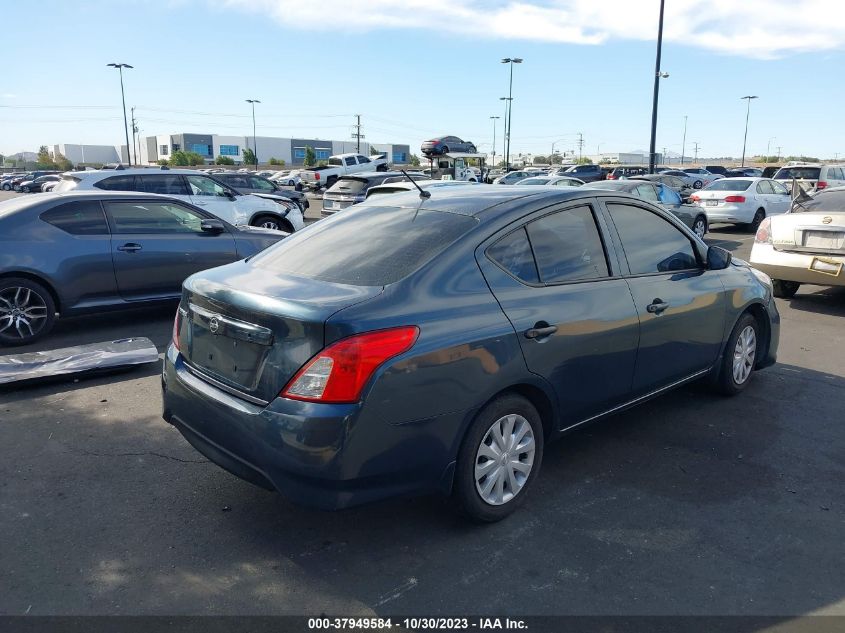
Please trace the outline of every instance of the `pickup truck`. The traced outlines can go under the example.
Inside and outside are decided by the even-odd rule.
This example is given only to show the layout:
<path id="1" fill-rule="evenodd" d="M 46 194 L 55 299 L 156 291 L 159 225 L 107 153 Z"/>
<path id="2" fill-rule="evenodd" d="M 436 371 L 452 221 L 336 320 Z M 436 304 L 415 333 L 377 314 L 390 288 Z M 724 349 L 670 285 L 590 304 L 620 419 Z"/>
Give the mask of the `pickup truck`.
<path id="1" fill-rule="evenodd" d="M 368 157 L 360 154 L 349 153 L 329 157 L 327 166 L 309 168 L 299 172 L 302 186 L 314 189 L 326 188 L 330 187 L 342 176 L 361 172 L 378 171 L 385 171 L 389 168 L 386 154 L 379 154 Z"/>

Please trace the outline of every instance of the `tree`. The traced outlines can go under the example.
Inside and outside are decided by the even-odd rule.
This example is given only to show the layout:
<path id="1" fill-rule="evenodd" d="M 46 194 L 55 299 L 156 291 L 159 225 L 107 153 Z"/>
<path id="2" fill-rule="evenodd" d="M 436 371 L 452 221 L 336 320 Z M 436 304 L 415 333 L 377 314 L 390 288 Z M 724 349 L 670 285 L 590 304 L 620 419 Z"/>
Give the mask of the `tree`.
<path id="1" fill-rule="evenodd" d="M 381 153 L 381 152 L 374 147 L 375 146 L 370 145 L 370 155 L 377 155 Z"/>
<path id="2" fill-rule="evenodd" d="M 63 171 L 67 171 L 72 170 L 74 166 L 72 162 L 67 158 L 59 152 L 57 152 L 54 157 L 54 161 L 58 169 Z"/>
<path id="3" fill-rule="evenodd" d="M 171 157 L 169 161 L 169 166 L 188 166 L 190 163 L 187 152 L 180 150 L 176 150 L 172 152 Z"/>
<path id="4" fill-rule="evenodd" d="M 316 165 L 316 155 L 314 150 L 311 146 L 306 146 L 305 151 L 305 157 L 303 163 L 306 167 L 310 167 Z"/>
<path id="5" fill-rule="evenodd" d="M 576 164 L 592 164 L 593 162 L 590 158 L 586 157 L 583 157 L 579 159 L 576 159 Z"/>
<path id="6" fill-rule="evenodd" d="M 538 155 L 533 158 L 533 163 L 536 164 L 544 164 L 548 162 L 548 157 L 540 155 Z"/>
<path id="7" fill-rule="evenodd" d="M 563 162 L 563 158 L 560 154 L 556 152 L 549 157 L 549 161 L 552 165 L 556 164 L 560 164 Z"/>
<path id="8" fill-rule="evenodd" d="M 56 166 L 52 158 L 50 157 L 47 146 L 42 145 L 39 149 L 36 160 L 37 166 L 40 168 L 53 168 Z"/>
<path id="9" fill-rule="evenodd" d="M 253 150 L 249 148 L 245 148 L 243 151 L 243 162 L 246 166 L 246 164 L 257 164 L 256 158 L 255 154 Z"/>
<path id="10" fill-rule="evenodd" d="M 284 167 L 286 163 L 283 159 L 278 159 L 274 157 L 271 157 L 268 162 L 271 165 Z"/>
<path id="11" fill-rule="evenodd" d="M 169 163 L 170 162 L 166 159 L 159 159 L 157 162 L 158 165 L 163 166 L 167 166 Z"/>
<path id="12" fill-rule="evenodd" d="M 215 160 L 215 164 L 220 165 L 234 165 L 235 163 L 233 159 L 227 156 L 218 155 Z"/>
<path id="13" fill-rule="evenodd" d="M 203 156 L 195 152 L 187 152 L 186 155 L 188 160 L 188 164 L 192 166 L 202 165 L 205 164 L 205 160 Z"/>
<path id="14" fill-rule="evenodd" d="M 410 159 L 410 164 L 413 166 L 420 166 L 421 162 L 419 157 L 415 154 L 411 154 Z"/>

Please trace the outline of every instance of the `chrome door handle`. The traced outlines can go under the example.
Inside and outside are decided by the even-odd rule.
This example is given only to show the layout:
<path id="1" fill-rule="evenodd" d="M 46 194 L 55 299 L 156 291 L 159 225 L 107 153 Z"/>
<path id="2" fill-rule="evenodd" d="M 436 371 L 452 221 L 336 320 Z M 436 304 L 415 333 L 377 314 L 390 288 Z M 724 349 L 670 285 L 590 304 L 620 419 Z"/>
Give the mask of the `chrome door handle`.
<path id="1" fill-rule="evenodd" d="M 669 307 L 669 303 L 663 302 L 660 298 L 655 298 L 652 303 L 647 306 L 647 312 L 659 315 Z"/>
<path id="2" fill-rule="evenodd" d="M 117 248 L 117 250 L 125 252 L 136 252 L 142 250 L 142 245 L 135 243 L 127 243 Z"/>

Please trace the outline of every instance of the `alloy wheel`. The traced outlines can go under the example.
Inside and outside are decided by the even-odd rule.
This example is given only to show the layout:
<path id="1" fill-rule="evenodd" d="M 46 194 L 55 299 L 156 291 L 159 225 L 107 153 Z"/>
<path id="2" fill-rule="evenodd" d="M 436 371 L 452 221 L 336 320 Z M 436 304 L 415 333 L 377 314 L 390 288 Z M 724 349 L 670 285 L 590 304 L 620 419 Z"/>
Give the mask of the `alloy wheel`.
<path id="1" fill-rule="evenodd" d="M 0 334 L 13 338 L 24 339 L 36 336 L 46 324 L 48 315 L 47 303 L 40 295 L 29 288 L 17 286 L 11 286 L 0 291 Z"/>
<path id="2" fill-rule="evenodd" d="M 736 343 L 733 358 L 733 377 L 736 384 L 740 385 L 746 382 L 751 374 L 754 364 L 756 353 L 756 333 L 753 326 L 748 325 L 741 331 Z"/>
<path id="3" fill-rule="evenodd" d="M 474 474 L 477 492 L 485 503 L 496 506 L 508 503 L 520 492 L 527 482 L 533 466 L 536 445 L 533 431 L 530 422 L 524 417 L 517 414 L 508 414 L 495 421 L 486 432 L 478 448 L 475 461 Z"/>
<path id="4" fill-rule="evenodd" d="M 705 219 L 699 218 L 694 222 L 693 229 L 694 233 L 700 238 L 704 238 L 707 228 Z"/>

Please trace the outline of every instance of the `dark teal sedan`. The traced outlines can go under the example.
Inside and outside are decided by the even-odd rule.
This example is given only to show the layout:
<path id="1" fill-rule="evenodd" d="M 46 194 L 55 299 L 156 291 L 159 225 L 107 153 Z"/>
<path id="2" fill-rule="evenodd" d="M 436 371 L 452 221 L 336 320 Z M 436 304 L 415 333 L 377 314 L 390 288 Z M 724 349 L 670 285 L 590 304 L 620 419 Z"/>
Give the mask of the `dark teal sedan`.
<path id="1" fill-rule="evenodd" d="M 769 278 L 717 247 L 708 247 L 687 226 L 655 204 L 624 193 L 593 188 L 516 187 L 447 187 L 378 197 L 318 223 L 252 258 L 193 275 L 185 281 L 162 377 L 164 415 L 202 454 L 241 478 L 281 492 L 297 502 L 331 510 L 394 496 L 438 492 L 452 497 L 460 511 L 479 521 L 496 521 L 511 513 L 523 500 L 539 474 L 546 443 L 579 426 L 628 408 L 693 380 L 708 380 L 724 394 L 738 394 L 750 384 L 754 371 L 776 362 L 780 324 Z"/>

